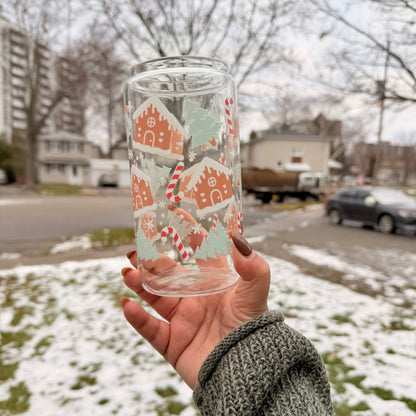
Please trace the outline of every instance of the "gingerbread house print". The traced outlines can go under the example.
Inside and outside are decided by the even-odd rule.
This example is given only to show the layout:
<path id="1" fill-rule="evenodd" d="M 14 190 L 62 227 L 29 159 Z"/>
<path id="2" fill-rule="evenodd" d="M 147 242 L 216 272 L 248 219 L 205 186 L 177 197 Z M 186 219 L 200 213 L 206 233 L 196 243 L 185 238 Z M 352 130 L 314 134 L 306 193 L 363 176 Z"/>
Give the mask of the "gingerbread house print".
<path id="1" fill-rule="evenodd" d="M 145 174 L 138 169 L 135 165 L 131 165 L 131 172 L 132 193 L 134 217 L 136 218 L 143 213 L 156 209 L 156 204 L 153 199 L 150 186 L 150 177 Z"/>
<path id="2" fill-rule="evenodd" d="M 157 239 L 158 235 L 158 232 L 154 217 L 155 217 L 155 213 L 151 212 L 149 212 L 141 215 L 139 219 L 139 225 L 143 232 L 146 238 L 152 242 Z"/>
<path id="3" fill-rule="evenodd" d="M 200 162 L 183 172 L 180 177 L 181 182 L 180 189 L 184 194 L 183 200 L 194 203 L 198 206 L 197 215 L 202 216 L 225 207 L 234 200 L 231 183 L 231 171 L 223 165 L 207 157 Z"/>
<path id="4" fill-rule="evenodd" d="M 224 216 L 224 221 L 227 225 L 227 230 L 230 232 L 236 232 L 241 233 L 241 225 L 240 221 L 241 219 L 241 215 L 237 208 L 235 201 L 228 206 L 228 207 Z"/>
<path id="5" fill-rule="evenodd" d="M 156 97 L 152 97 L 147 100 L 134 112 L 133 117 L 135 123 L 134 130 L 133 148 L 159 155 L 168 158 L 179 160 L 183 160 L 183 146 L 188 135 L 174 115 L 170 113 L 160 100 Z"/>

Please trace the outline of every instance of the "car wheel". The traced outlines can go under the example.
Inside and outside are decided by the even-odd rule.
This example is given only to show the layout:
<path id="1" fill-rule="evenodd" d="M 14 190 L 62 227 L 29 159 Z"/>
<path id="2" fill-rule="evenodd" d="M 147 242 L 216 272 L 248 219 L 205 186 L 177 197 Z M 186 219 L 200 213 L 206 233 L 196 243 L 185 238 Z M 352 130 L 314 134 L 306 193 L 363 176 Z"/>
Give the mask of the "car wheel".
<path id="1" fill-rule="evenodd" d="M 329 211 L 329 216 L 330 220 L 333 225 L 338 225 L 342 223 L 342 219 L 340 214 L 338 210 L 336 209 L 331 209 L 330 213 Z"/>
<path id="2" fill-rule="evenodd" d="M 379 218 L 378 223 L 379 229 L 382 233 L 387 234 L 393 233 L 395 231 L 395 227 L 393 218 L 389 215 L 388 214 L 384 214 Z"/>

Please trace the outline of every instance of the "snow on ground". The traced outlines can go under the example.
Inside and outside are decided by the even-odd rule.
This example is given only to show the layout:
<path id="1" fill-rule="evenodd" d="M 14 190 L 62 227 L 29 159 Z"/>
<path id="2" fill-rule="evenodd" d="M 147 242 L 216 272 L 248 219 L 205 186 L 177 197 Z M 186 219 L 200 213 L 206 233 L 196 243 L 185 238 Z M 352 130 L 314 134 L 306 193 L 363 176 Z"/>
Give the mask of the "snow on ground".
<path id="1" fill-rule="evenodd" d="M 54 254 L 66 252 L 76 249 L 88 250 L 92 248 L 92 244 L 89 235 L 83 235 L 81 236 L 75 236 L 68 240 L 61 243 L 55 244 L 51 249 L 49 253 Z"/>
<path id="2" fill-rule="evenodd" d="M 14 198 L 16 199 L 10 198 L 3 198 L 5 199 L 0 199 L 0 206 L 16 205 L 29 204 L 38 204 L 42 203 L 42 199 L 26 198 Z"/>
<path id="3" fill-rule="evenodd" d="M 412 253 L 408 253 L 396 250 L 373 250 L 360 247 L 352 254 L 352 258 L 344 257 L 341 252 L 336 255 L 330 254 L 324 250 L 297 245 L 287 245 L 286 249 L 293 254 L 310 262 L 321 266 L 325 266 L 343 273 L 344 279 L 352 282 L 349 287 L 355 288 L 354 281 L 366 286 L 370 288 L 372 292 L 376 292 L 381 297 L 391 303 L 401 306 L 406 305 L 416 311 L 416 254 Z M 365 264 L 366 259 L 372 264 Z"/>
<path id="4" fill-rule="evenodd" d="M 197 415 L 191 400 L 192 392 L 156 352 L 131 329 L 122 316 L 119 300 L 122 295 L 133 296 L 123 287 L 120 269 L 129 263 L 122 257 L 78 262 L 68 262 L 57 265 L 29 266 L 0 271 L 0 319 L 1 337 L 0 414 L 3 408 L 29 416 L 54 416 L 59 414 L 87 416 L 116 414 L 126 416 L 181 414 L 185 416 Z M 272 283 L 269 302 L 270 308 L 283 311 L 287 317 L 287 323 L 313 340 L 327 365 L 333 392 L 333 398 L 340 415 L 391 415 L 410 416 L 416 413 L 416 375 L 414 370 L 416 359 L 415 316 L 413 312 L 373 298 L 358 294 L 346 288 L 302 274 L 295 265 L 273 257 L 267 257 L 272 269 Z"/>

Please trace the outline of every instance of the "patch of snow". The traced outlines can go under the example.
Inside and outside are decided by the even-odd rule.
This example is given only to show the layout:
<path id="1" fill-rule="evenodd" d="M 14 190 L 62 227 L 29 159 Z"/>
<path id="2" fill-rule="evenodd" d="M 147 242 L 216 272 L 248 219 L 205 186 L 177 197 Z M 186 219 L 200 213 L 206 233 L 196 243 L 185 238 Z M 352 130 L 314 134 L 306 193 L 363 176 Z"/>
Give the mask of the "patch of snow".
<path id="1" fill-rule="evenodd" d="M 21 198 L 18 198 L 14 199 L 0 199 L 0 206 L 16 205 L 29 204 L 38 204 L 42 203 L 42 199 L 33 199 Z"/>
<path id="2" fill-rule="evenodd" d="M 2 304 L 1 327 L 4 332 L 25 332 L 32 337 L 19 346 L 9 342 L 2 351 L 3 364 L 20 362 L 15 375 L 0 385 L 0 400 L 7 400 L 9 386 L 25 382 L 31 393 L 29 410 L 23 416 L 54 416 L 58 414 L 85 415 L 109 415 L 115 413 L 125 416 L 157 416 L 169 400 L 178 400 L 186 406 L 181 416 L 193 416 L 197 413 L 191 403 L 192 392 L 173 370 L 124 320 L 118 301 L 121 295 L 134 298 L 134 294 L 123 286 L 120 269 L 129 265 L 126 257 L 67 262 L 56 265 L 22 266 L 0 271 L 0 300 Z M 340 359 L 351 369 L 348 375 L 363 375 L 362 390 L 347 382 L 345 393 L 332 392 L 334 401 L 345 401 L 352 405 L 362 400 L 371 408 L 360 415 L 383 416 L 387 413 L 408 416 L 414 413 L 400 400 L 383 401 L 374 394 L 363 390 L 376 387 L 391 390 L 396 398 L 407 397 L 415 400 L 416 378 L 409 369 L 414 368 L 416 357 L 414 332 L 415 328 L 414 313 L 384 301 L 358 294 L 344 287 L 303 274 L 296 265 L 276 258 L 264 256 L 271 266 L 272 276 L 269 301 L 270 309 L 280 310 L 287 315 L 286 322 L 312 340 L 321 354 L 330 354 Z M 155 390 L 173 386 L 178 394 L 163 399 Z M 18 322 L 12 322 L 15 315 L 23 306 L 31 310 Z M 392 329 L 392 322 L 399 320 L 411 330 Z M 318 257 L 318 253 L 308 252 L 309 257 Z M 331 264 L 342 266 L 330 257 Z"/>
<path id="3" fill-rule="evenodd" d="M 9 253 L 5 252 L 0 254 L 0 261 L 3 260 L 16 260 L 22 257 L 23 256 L 19 253 Z"/>
<path id="4" fill-rule="evenodd" d="M 314 249 L 309 247 L 297 245 L 285 245 L 285 248 L 291 253 L 314 264 L 327 267 L 343 273 L 345 281 L 357 282 L 358 281 L 365 284 L 371 290 L 378 293 L 393 303 L 398 305 L 411 304 L 416 311 L 416 255 L 412 253 L 400 252 L 396 250 L 385 250 L 381 251 L 364 249 L 361 248 L 355 259 L 348 259 L 339 254 L 338 255 L 330 254 L 326 251 L 321 249 Z M 372 265 L 363 264 L 362 258 L 372 258 L 372 264 L 376 265 L 377 269 Z M 353 262 L 361 260 L 359 264 Z"/>
<path id="5" fill-rule="evenodd" d="M 54 245 L 50 251 L 51 254 L 54 254 L 66 252 L 76 249 L 89 250 L 92 246 L 89 236 L 83 235 L 85 236 L 80 236 L 72 237 L 70 240 Z"/>
<path id="6" fill-rule="evenodd" d="M 260 236 L 256 237 L 251 237 L 247 238 L 247 241 L 251 244 L 263 242 L 266 238 L 265 236 Z"/>

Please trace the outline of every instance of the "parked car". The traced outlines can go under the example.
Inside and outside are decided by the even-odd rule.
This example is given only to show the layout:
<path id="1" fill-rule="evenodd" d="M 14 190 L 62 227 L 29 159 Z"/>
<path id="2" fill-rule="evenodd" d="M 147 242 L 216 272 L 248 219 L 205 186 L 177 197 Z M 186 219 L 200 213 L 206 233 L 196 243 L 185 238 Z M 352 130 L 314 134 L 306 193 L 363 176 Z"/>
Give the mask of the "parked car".
<path id="1" fill-rule="evenodd" d="M 2 169 L 0 169 L 0 185 L 5 184 L 9 183 L 8 182 L 7 176 L 4 170 Z"/>
<path id="2" fill-rule="evenodd" d="M 380 231 L 384 233 L 393 233 L 397 229 L 402 229 L 414 232 L 416 233 L 416 200 L 401 191 L 393 189 L 380 187 L 358 187 L 349 189 L 342 189 L 332 196 L 328 201 L 326 205 L 326 212 L 333 224 L 340 224 L 345 220 L 351 220 L 360 222 L 364 225 L 369 226 L 377 226 Z"/>
<path id="3" fill-rule="evenodd" d="M 118 185 L 117 179 L 116 179 L 115 175 L 111 174 L 103 174 L 99 177 L 98 184 L 101 187 L 117 187 Z"/>

